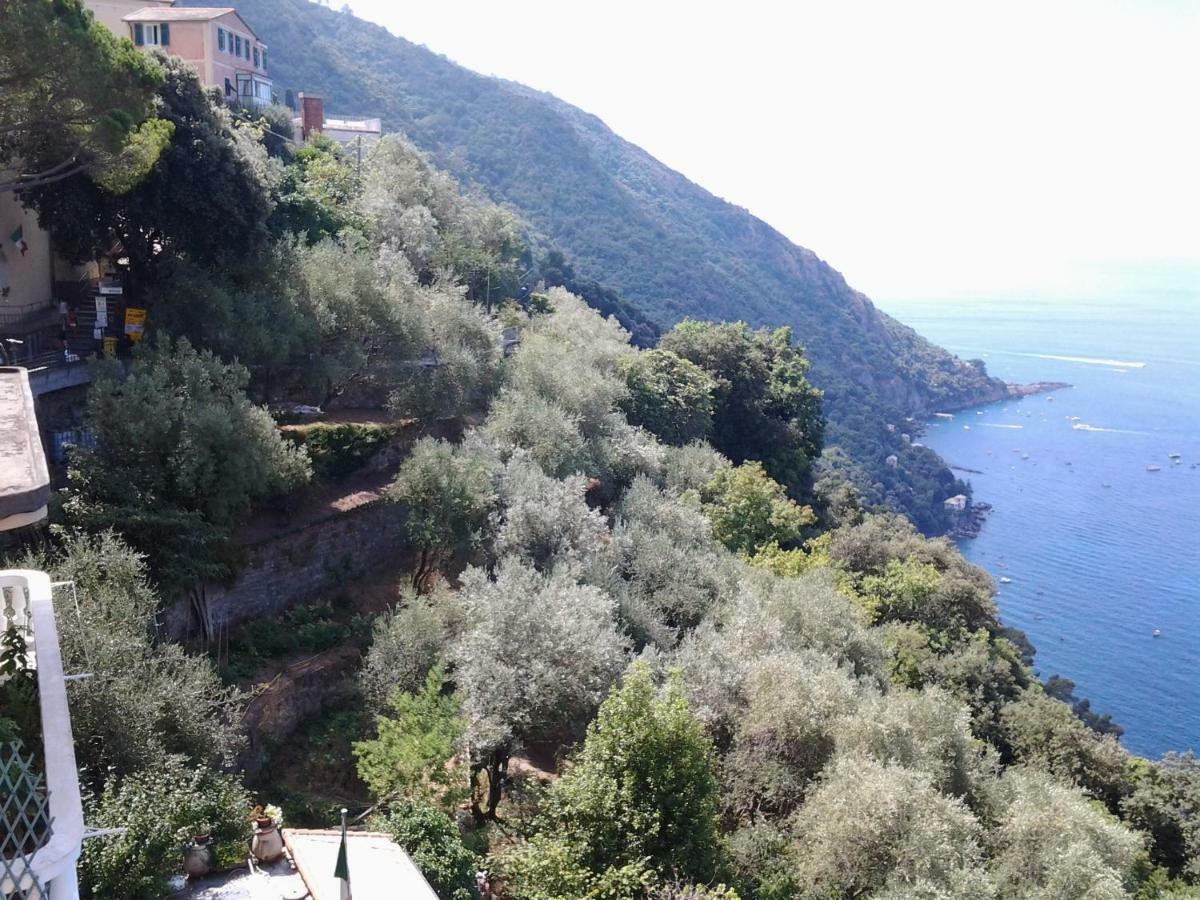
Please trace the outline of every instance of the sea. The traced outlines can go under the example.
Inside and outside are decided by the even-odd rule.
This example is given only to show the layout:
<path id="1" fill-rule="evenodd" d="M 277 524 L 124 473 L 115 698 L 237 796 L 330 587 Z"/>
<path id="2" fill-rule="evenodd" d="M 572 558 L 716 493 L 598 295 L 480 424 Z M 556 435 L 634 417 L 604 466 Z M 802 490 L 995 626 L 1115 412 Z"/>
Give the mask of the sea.
<path id="1" fill-rule="evenodd" d="M 972 485 L 975 499 L 994 505 L 980 536 L 959 542 L 963 555 L 992 574 L 998 584 L 997 603 L 1004 623 L 1022 629 L 1036 647 L 1035 668 L 1044 679 L 1054 673 L 1071 679 L 1095 712 L 1108 713 L 1125 729 L 1121 742 L 1132 752 L 1154 758 L 1168 751 L 1200 750 L 1200 279 L 1180 287 L 1162 287 L 1085 300 L 1020 298 L 959 301 L 891 301 L 880 307 L 961 358 L 983 358 L 990 374 L 1011 382 L 1068 382 L 1072 387 L 963 411 L 928 421 L 922 441 L 940 453 Z"/>

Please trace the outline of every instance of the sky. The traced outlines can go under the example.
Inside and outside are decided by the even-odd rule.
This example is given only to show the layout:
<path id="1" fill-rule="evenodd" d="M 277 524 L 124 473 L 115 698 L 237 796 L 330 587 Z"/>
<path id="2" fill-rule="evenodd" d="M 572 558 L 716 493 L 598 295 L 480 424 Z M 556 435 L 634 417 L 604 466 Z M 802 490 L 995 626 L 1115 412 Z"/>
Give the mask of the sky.
<path id="1" fill-rule="evenodd" d="M 877 299 L 1024 295 L 1081 296 L 1126 282 L 1200 278 L 1200 0 L 1052 0 L 864 2 L 698 2 L 611 0 L 602 2 L 444 0 L 414 4 L 383 0 L 349 0 L 354 13 L 473 69 L 545 90 L 600 117 L 613 130 L 716 194 L 754 213 L 843 272 L 849 282 Z"/>

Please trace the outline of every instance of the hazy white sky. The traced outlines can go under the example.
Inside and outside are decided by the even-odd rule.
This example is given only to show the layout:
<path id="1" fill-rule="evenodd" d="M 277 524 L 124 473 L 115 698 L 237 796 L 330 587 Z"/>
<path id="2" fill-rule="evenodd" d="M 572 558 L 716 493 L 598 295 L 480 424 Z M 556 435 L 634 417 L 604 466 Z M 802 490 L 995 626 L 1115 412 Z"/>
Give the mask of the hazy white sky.
<path id="1" fill-rule="evenodd" d="M 1200 0 L 1034 0 L 758 2 L 704 2 L 513 0 L 506 2 L 349 0 L 355 13 L 472 68 L 546 90 L 599 116 L 613 129 L 716 194 L 747 208 L 840 269 L 851 283 L 877 298 L 1092 290 L 1111 262 L 1158 277 L 1169 263 L 1200 263 Z"/>

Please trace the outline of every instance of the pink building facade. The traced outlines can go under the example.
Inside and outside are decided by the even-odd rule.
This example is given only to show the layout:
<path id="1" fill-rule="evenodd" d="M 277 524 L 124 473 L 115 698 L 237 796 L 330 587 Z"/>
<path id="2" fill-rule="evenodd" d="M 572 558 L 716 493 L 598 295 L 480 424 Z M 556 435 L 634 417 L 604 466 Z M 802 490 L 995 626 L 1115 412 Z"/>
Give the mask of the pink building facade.
<path id="1" fill-rule="evenodd" d="M 267 73 L 267 47 L 233 8 L 167 7 L 144 7 L 124 16 L 123 21 L 134 44 L 145 49 L 158 49 L 181 58 L 193 67 L 204 84 L 219 88 L 228 101 L 251 107 L 265 106 L 273 101 L 272 83 Z"/>

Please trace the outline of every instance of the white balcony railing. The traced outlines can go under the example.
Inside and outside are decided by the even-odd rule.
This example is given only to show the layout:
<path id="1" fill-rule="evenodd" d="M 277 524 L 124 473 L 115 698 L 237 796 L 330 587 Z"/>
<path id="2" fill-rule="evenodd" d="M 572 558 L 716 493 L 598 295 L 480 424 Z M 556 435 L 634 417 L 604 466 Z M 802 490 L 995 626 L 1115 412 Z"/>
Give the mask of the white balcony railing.
<path id="1" fill-rule="evenodd" d="M 79 894 L 76 867 L 84 832 L 82 809 L 70 716 L 54 611 L 50 577 L 44 573 L 32 570 L 0 570 L 0 631 L 12 624 L 28 633 L 29 658 L 37 673 L 47 794 L 52 829 L 50 839 L 30 855 L 7 861 L 10 876 L 0 883 L 0 897 L 28 890 L 35 883 L 43 889 L 48 900 L 78 900 Z"/>

